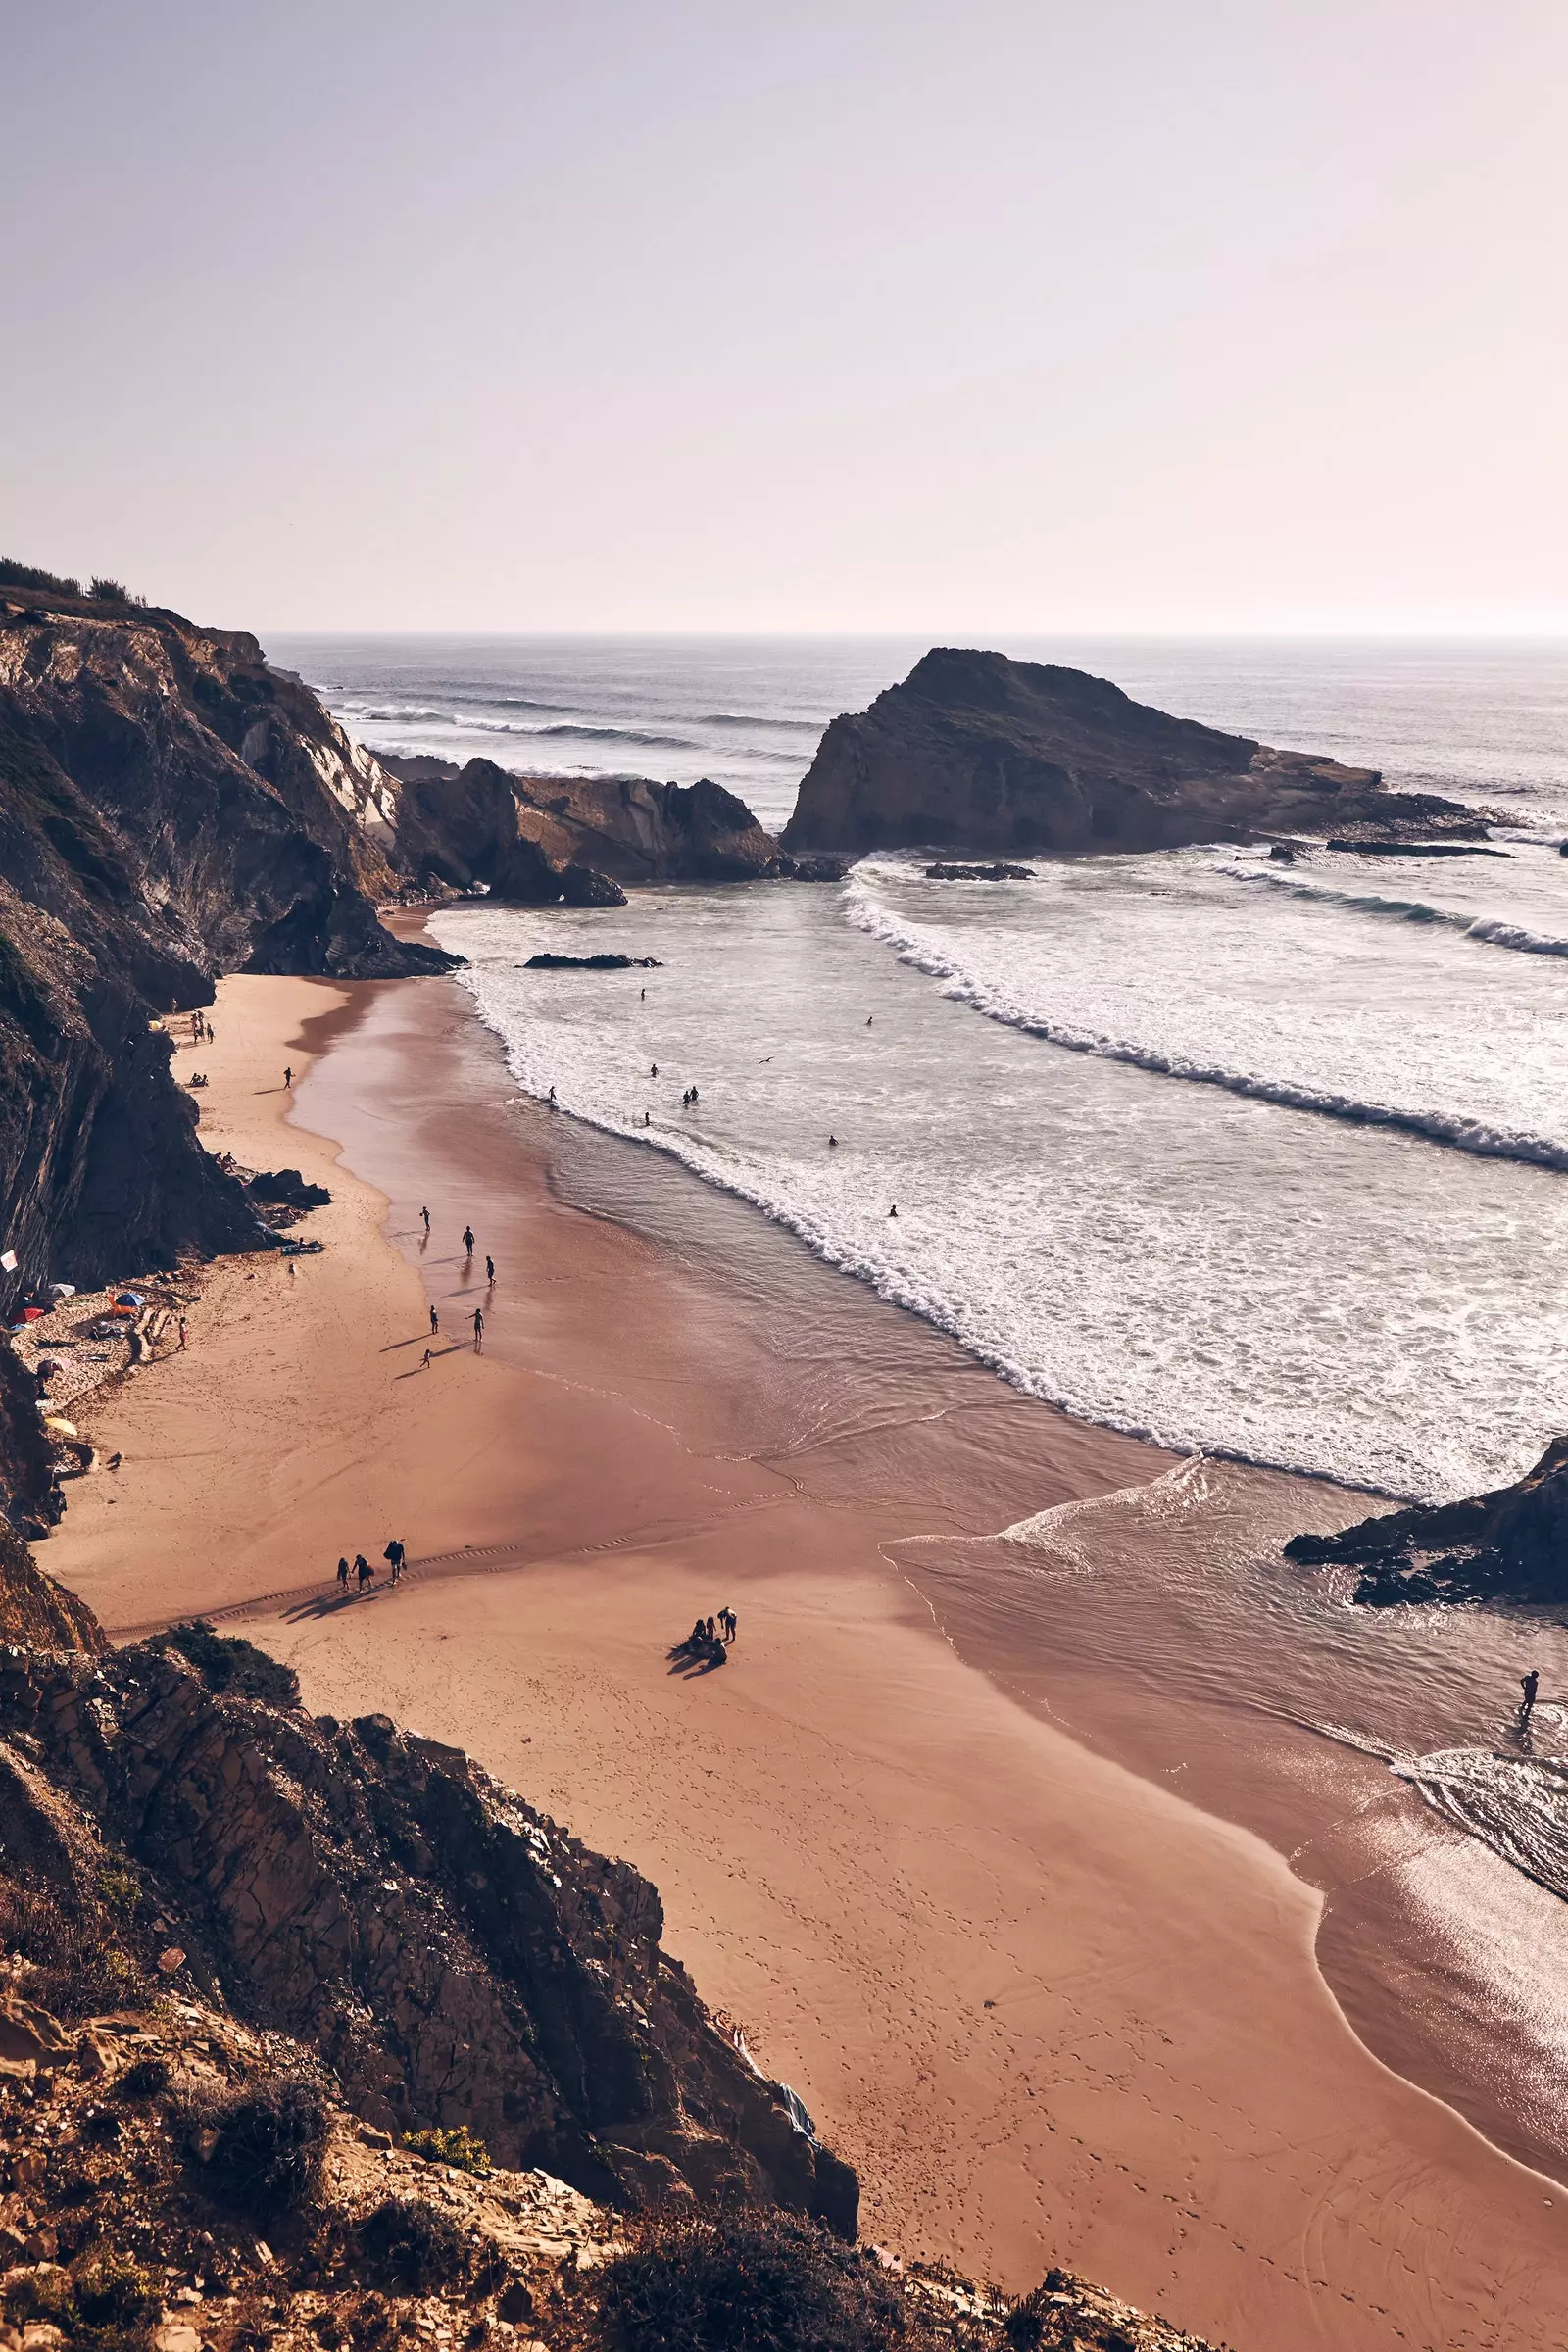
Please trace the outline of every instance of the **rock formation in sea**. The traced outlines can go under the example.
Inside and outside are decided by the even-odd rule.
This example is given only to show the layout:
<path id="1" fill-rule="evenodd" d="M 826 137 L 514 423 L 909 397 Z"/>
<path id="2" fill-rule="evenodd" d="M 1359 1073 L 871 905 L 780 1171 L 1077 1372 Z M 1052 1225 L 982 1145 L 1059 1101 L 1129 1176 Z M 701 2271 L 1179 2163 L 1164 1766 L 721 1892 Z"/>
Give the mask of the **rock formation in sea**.
<path id="1" fill-rule="evenodd" d="M 741 800 L 708 779 L 687 787 L 633 777 L 541 778 L 507 771 L 481 758 L 460 766 L 425 756 L 404 758 L 381 753 L 379 761 L 403 788 L 397 819 L 398 853 L 408 869 L 464 889 L 479 881 L 494 895 L 514 903 L 597 903 L 571 892 L 574 871 L 604 878 L 611 887 L 663 881 L 829 880 L 840 878 L 844 867 L 836 858 L 801 860 L 788 857 Z"/>
<path id="2" fill-rule="evenodd" d="M 1512 1486 L 1446 1505 L 1418 1505 L 1375 1516 L 1331 1536 L 1301 1534 L 1285 1544 L 1286 1557 L 1310 1565 L 1345 1565 L 1359 1569 L 1354 1600 L 1372 1606 L 1495 1598 L 1542 1604 L 1568 1603 L 1568 1438 L 1557 1438 L 1527 1474 Z"/>
<path id="3" fill-rule="evenodd" d="M 943 648 L 926 654 L 906 680 L 882 693 L 865 712 L 835 718 L 822 740 L 781 839 L 785 851 L 850 853 L 905 847 L 1009 854 L 1143 851 L 1275 832 L 1484 835 L 1485 823 L 1474 811 L 1434 796 L 1390 794 L 1375 770 L 1347 767 L 1328 758 L 1275 749 L 1140 705 L 1114 685 L 1078 670 L 1012 661 L 997 653 Z"/>

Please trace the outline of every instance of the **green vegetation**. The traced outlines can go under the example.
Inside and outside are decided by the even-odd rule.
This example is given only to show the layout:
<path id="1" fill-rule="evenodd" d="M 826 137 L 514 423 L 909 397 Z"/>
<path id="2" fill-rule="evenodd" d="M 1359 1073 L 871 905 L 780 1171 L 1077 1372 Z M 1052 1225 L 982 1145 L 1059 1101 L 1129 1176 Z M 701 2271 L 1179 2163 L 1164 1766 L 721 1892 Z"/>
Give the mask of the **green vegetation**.
<path id="1" fill-rule="evenodd" d="M 450 2129 L 433 2129 L 421 2130 L 405 2135 L 404 2145 L 413 2152 L 481 2177 L 492 2171 L 490 2155 L 484 2143 L 473 2136 L 466 2125 Z"/>
<path id="2" fill-rule="evenodd" d="M 17 2328 L 38 2321 L 57 2328 L 79 2352 L 143 2352 L 162 2304 L 155 2281 L 126 2254 L 101 2244 L 81 2256 L 69 2271 L 49 2268 L 14 2271 L 2 2300 L 6 2318 Z"/>

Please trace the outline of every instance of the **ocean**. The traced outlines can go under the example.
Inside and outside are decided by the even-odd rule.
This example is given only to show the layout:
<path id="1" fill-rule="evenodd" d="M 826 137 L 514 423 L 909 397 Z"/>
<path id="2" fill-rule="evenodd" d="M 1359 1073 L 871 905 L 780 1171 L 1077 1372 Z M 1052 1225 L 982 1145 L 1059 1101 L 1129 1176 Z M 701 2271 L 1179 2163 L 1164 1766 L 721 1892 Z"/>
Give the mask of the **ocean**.
<path id="1" fill-rule="evenodd" d="M 1291 869 L 1224 847 L 1034 865 L 1029 883 L 937 884 L 907 856 L 865 859 L 843 886 L 642 890 L 624 911 L 454 909 L 433 928 L 466 956 L 479 1012 L 505 1039 L 519 1085 L 599 1125 L 668 1152 L 792 1227 L 825 1256 L 944 1328 L 1020 1388 L 1121 1430 L 1406 1496 L 1448 1497 L 1516 1477 L 1563 1422 L 1568 1273 L 1568 650 L 1563 647 L 1018 643 L 1004 650 L 1085 665 L 1180 713 L 1383 769 L 1392 782 L 1478 799 L 1499 810 L 1498 856 L 1396 862 L 1317 851 Z M 780 826 L 825 721 L 907 671 L 917 641 L 317 640 L 273 642 L 358 737 L 380 749 L 490 756 L 531 773 L 711 774 Z M 657 974 L 539 976 L 518 968 L 541 946 L 577 954 L 592 946 L 659 957 Z"/>
<path id="2" fill-rule="evenodd" d="M 1560 2075 L 1562 1935 L 1530 1906 L 1568 1889 L 1568 1638 L 1529 1613 L 1421 1610 L 1376 1619 L 1224 1531 L 1223 1457 L 1400 1496 L 1450 1497 L 1518 1477 L 1568 1416 L 1568 646 L 1002 641 L 1002 651 L 1087 667 L 1162 708 L 1492 807 L 1496 856 L 1390 861 L 1313 850 L 1292 868 L 1227 846 L 1062 863 L 1032 858 L 1029 882 L 943 885 L 903 855 L 865 858 L 844 884 L 649 888 L 614 911 L 450 906 L 431 931 L 469 959 L 463 977 L 521 1090 L 749 1201 L 826 1259 L 945 1331 L 1022 1391 L 1215 1465 L 1135 1507 L 1166 1528 L 1156 1592 L 1144 1545 L 1124 1591 L 1084 1581 L 1080 1521 L 997 1531 L 989 1561 L 906 1563 L 929 1596 L 961 1572 L 965 1609 L 1057 1608 L 1064 1660 L 1125 1648 L 1154 1710 L 1180 1690 L 1217 1707 L 1238 1675 L 1262 1712 L 1390 1763 L 1437 1814 L 1534 1882 L 1511 1899 L 1458 1876 L 1435 1890 L 1424 1850 L 1410 1893 L 1494 1984 L 1506 2034 Z M 316 640 L 269 644 L 372 748 L 492 758 L 530 774 L 712 775 L 779 826 L 825 722 L 907 673 L 920 640 Z M 686 1246 L 676 1189 L 627 1180 L 604 1205 Z M 612 974 L 523 970 L 538 949 L 656 956 L 657 967 Z M 1533 1749 L 1508 1743 L 1516 1677 L 1534 1659 L 1544 1671 Z M 1507 1988 L 1499 1957 L 1529 1937 L 1541 1966 Z M 1568 2144 L 1568 2104 L 1540 2128 Z"/>

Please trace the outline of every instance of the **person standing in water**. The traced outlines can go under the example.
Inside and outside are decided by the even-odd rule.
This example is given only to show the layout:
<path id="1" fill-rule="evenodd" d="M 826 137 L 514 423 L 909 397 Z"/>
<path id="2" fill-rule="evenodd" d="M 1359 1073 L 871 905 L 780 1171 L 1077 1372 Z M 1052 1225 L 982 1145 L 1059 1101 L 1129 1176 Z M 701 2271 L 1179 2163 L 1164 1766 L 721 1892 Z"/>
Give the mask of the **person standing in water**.
<path id="1" fill-rule="evenodd" d="M 487 1254 L 485 1260 L 487 1284 L 493 1287 L 496 1277 L 496 1271 L 493 1257 Z"/>
<path id="2" fill-rule="evenodd" d="M 431 1221 L 430 1212 L 427 1205 L 423 1205 L 419 1212 L 427 1238 L 430 1231 Z"/>
<path id="3" fill-rule="evenodd" d="M 471 1260 L 474 1249 L 475 1239 L 471 1226 L 466 1225 L 462 1238 L 464 1243 L 467 1259 Z"/>
<path id="4" fill-rule="evenodd" d="M 1520 1729 L 1527 1728 L 1536 1702 L 1539 1689 L 1539 1672 L 1533 1668 L 1521 1680 L 1523 1698 L 1519 1711 Z"/>
<path id="5" fill-rule="evenodd" d="M 481 1350 L 484 1326 L 484 1319 L 482 1310 L 476 1307 L 473 1312 L 472 1320 L 473 1330 L 473 1341 L 475 1351 Z"/>

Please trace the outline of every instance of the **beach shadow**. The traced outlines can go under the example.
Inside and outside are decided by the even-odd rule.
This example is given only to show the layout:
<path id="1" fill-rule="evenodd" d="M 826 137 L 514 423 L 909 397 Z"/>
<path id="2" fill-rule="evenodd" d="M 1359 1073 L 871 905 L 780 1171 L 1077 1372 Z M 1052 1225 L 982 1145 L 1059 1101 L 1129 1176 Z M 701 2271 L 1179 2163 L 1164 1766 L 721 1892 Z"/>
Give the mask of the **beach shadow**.
<path id="1" fill-rule="evenodd" d="M 391 1587 L 370 1586 L 364 1591 L 352 1590 L 340 1592 L 334 1590 L 318 1595 L 283 1612 L 283 1621 L 288 1623 L 322 1619 L 364 1601 L 372 1600 Z"/>
<path id="2" fill-rule="evenodd" d="M 422 1344 L 428 1336 L 424 1333 L 418 1333 L 401 1342 L 387 1344 L 379 1352 L 386 1353 L 399 1351 L 403 1348 Z"/>
<path id="3" fill-rule="evenodd" d="M 694 1655 L 686 1644 L 665 1653 L 671 1661 L 669 1669 L 669 1678 L 698 1679 L 728 1663 L 727 1653 L 722 1650 L 716 1655 L 710 1654 Z"/>
<path id="4" fill-rule="evenodd" d="M 447 1356 L 464 1350 L 466 1343 L 457 1342 L 431 1350 L 432 1366 Z M 419 1377 L 426 1367 L 422 1363 L 395 1376 L 399 1381 L 413 1377 Z"/>

